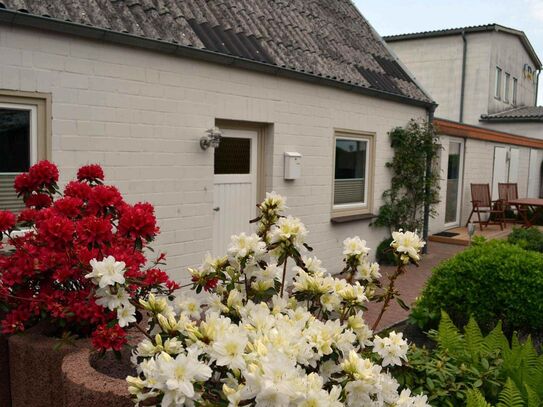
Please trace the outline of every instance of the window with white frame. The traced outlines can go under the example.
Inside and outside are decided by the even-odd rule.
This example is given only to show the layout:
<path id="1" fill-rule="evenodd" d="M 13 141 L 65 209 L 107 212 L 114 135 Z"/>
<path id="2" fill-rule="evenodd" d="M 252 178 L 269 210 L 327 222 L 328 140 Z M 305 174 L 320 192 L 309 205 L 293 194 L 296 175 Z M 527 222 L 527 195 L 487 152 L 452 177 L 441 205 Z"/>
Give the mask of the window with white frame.
<path id="1" fill-rule="evenodd" d="M 498 67 L 496 67 L 495 84 L 495 98 L 500 99 L 501 99 L 502 85 L 502 69 Z"/>
<path id="2" fill-rule="evenodd" d="M 334 212 L 347 212 L 358 213 L 369 212 L 371 200 L 371 175 L 372 149 L 373 137 L 370 135 L 362 135 L 347 133 L 337 133 L 335 139 L 335 150 L 333 192 L 333 208 Z"/>
<path id="3" fill-rule="evenodd" d="M 43 143 L 39 142 L 39 135 L 45 135 L 45 129 L 40 124 L 40 119 L 45 115 L 39 110 L 46 106 L 42 103 L 25 103 L 25 98 L 3 97 L 0 93 L 0 210 L 10 210 L 16 212 L 20 211 L 24 206 L 22 199 L 18 198 L 13 186 L 14 179 L 18 174 L 28 171 L 29 167 L 38 160 L 40 146 L 43 150 Z"/>
<path id="4" fill-rule="evenodd" d="M 510 99 L 510 86 L 511 78 L 510 74 L 506 72 L 505 74 L 504 89 L 504 102 L 509 103 Z"/>
<path id="5" fill-rule="evenodd" d="M 512 93 L 512 103 L 513 105 L 517 105 L 518 87 L 518 80 L 517 78 L 513 78 Z"/>

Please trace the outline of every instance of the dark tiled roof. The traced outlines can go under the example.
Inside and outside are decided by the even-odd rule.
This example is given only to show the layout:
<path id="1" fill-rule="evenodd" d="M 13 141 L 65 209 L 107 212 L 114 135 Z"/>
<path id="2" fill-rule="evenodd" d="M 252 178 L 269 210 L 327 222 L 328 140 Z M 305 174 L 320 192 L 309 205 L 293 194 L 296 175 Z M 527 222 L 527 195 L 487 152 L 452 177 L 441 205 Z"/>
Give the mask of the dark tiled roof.
<path id="1" fill-rule="evenodd" d="M 482 121 L 543 121 L 543 106 L 531 106 L 529 107 L 521 107 L 493 114 L 486 115 L 482 115 L 481 118 Z"/>
<path id="2" fill-rule="evenodd" d="M 156 49 L 164 49 L 164 43 L 226 55 L 257 63 L 346 84 L 353 88 L 367 89 L 370 93 L 397 96 L 402 100 L 429 104 L 433 103 L 390 52 L 383 41 L 349 0 L 90 0 L 0 0 L 0 21 L 20 22 L 22 13 L 40 17 L 38 27 L 47 28 L 47 21 L 68 22 L 70 27 L 77 26 L 127 34 L 133 37 L 162 42 Z M 2 18 L 2 13 L 17 14 L 15 19 Z"/>
<path id="3" fill-rule="evenodd" d="M 498 24 L 493 23 L 491 24 L 453 28 L 420 32 L 399 34 L 395 35 L 383 36 L 383 39 L 388 43 L 415 39 L 430 38 L 454 35 L 460 35 L 463 33 L 473 33 L 498 31 L 514 35 L 518 37 L 529 54 L 538 69 L 543 68 L 542 63 L 534 49 L 525 33 L 522 31 L 511 28 Z"/>

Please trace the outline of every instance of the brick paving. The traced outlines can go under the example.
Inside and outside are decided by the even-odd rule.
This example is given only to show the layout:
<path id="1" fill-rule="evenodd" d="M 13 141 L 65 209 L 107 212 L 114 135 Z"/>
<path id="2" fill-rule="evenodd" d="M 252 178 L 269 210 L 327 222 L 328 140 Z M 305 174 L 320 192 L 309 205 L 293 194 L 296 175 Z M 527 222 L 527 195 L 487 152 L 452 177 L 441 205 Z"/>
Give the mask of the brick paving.
<path id="1" fill-rule="evenodd" d="M 420 295 L 425 283 L 431 274 L 431 270 L 442 261 L 467 248 L 462 246 L 433 242 L 429 242 L 428 253 L 422 260 L 419 268 L 413 266 L 409 266 L 408 271 L 396 279 L 396 286 L 400 292 L 402 298 L 406 304 L 410 305 Z M 406 319 L 410 312 L 404 310 L 393 300 L 390 306 L 383 316 L 378 326 L 377 331 L 390 327 Z M 368 311 L 364 314 L 367 325 L 372 326 L 377 317 L 382 307 L 382 303 L 370 303 Z M 382 280 L 383 284 L 387 284 L 387 275 L 391 274 L 395 271 L 395 267 L 389 266 L 381 266 Z"/>

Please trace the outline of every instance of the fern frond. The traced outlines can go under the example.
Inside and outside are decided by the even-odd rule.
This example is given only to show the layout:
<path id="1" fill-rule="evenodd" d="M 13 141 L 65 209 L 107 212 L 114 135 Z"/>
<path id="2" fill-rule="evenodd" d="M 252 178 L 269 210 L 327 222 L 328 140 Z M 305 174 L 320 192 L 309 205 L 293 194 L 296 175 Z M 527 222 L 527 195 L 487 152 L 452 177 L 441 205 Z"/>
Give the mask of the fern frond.
<path id="1" fill-rule="evenodd" d="M 520 392 L 516 386 L 510 378 L 508 378 L 503 390 L 502 391 L 499 396 L 499 402 L 497 407 L 524 407 L 524 401 Z"/>
<path id="2" fill-rule="evenodd" d="M 464 339 L 462 335 L 458 330 L 447 313 L 444 311 L 442 311 L 441 318 L 438 329 L 437 341 L 440 348 L 447 351 L 450 355 L 458 355 L 462 353 L 464 346 Z"/>
<path id="3" fill-rule="evenodd" d="M 542 403 L 541 399 L 538 395 L 529 385 L 525 385 L 525 388 L 527 396 L 527 407 L 541 407 Z"/>
<path id="4" fill-rule="evenodd" d="M 494 352 L 498 350 L 503 353 L 509 353 L 510 351 L 509 344 L 507 339 L 503 333 L 502 327 L 502 323 L 503 322 L 499 321 L 495 328 L 484 338 L 483 344 L 483 348 L 488 352 Z"/>
<path id="5" fill-rule="evenodd" d="M 477 323 L 473 317 L 470 317 L 469 321 L 464 330 L 465 345 L 471 359 L 474 361 L 478 360 L 483 350 L 483 337 L 480 329 Z"/>
<path id="6" fill-rule="evenodd" d="M 467 396 L 467 402 L 466 407 L 492 407 L 492 405 L 486 401 L 483 395 L 477 390 L 472 389 L 468 391 Z"/>

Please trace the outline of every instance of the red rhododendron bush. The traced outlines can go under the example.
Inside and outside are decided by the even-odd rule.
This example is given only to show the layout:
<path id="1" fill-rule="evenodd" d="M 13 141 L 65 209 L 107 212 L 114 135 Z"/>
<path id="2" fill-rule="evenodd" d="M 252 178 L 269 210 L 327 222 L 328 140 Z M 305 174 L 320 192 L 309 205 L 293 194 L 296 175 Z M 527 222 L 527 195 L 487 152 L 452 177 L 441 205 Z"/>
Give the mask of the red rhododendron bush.
<path id="1" fill-rule="evenodd" d="M 92 343 L 99 350 L 120 350 L 126 342 L 126 330 L 140 318 L 136 307 L 140 299 L 146 300 L 150 294 L 171 295 L 178 287 L 159 267 L 164 264 L 162 254 L 152 261 L 147 259 L 146 254 L 158 232 L 153 206 L 147 203 L 127 204 L 115 186 L 103 185 L 104 173 L 99 165 L 87 165 L 78 170 L 77 179 L 68 183 L 61 194 L 57 185 L 59 174 L 57 167 L 51 162 L 41 161 L 15 179 L 15 189 L 24 200 L 26 208 L 17 215 L 8 211 L 0 211 L 0 233 L 3 239 L 0 243 L 0 309 L 5 310 L 5 317 L 1 322 L 1 333 L 6 334 L 18 333 L 45 320 L 56 336 L 92 337 Z M 91 265 L 101 261 L 102 266 L 98 272 Z M 99 272 L 100 285 L 95 284 Z"/>

